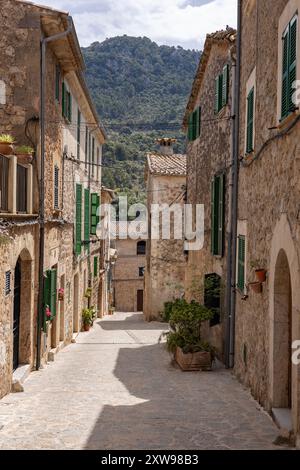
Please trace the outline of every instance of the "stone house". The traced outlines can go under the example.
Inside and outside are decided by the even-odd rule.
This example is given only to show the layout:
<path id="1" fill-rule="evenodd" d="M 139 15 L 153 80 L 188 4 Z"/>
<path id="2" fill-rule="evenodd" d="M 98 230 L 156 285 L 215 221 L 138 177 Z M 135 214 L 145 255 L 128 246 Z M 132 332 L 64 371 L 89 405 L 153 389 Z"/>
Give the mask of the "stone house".
<path id="1" fill-rule="evenodd" d="M 144 313 L 146 320 L 150 321 L 158 319 L 163 311 L 165 302 L 172 301 L 183 296 L 184 292 L 185 270 L 186 263 L 184 251 L 184 238 L 182 230 L 178 240 L 174 235 L 174 216 L 171 211 L 178 205 L 183 214 L 186 190 L 186 156 L 173 153 L 174 139 L 160 139 L 159 144 L 161 149 L 156 153 L 148 154 L 145 169 L 145 176 L 147 195 L 148 223 L 149 238 L 147 242 L 146 257 L 145 284 Z M 171 236 L 164 236 L 162 224 L 162 212 L 165 212 L 169 223 Z M 160 207 L 161 211 L 159 218 L 155 222 L 153 209 L 155 205 Z M 168 210 L 164 211 L 164 204 L 168 206 Z M 154 236 L 155 228 L 158 233 Z"/>
<path id="2" fill-rule="evenodd" d="M 117 258 L 113 273 L 114 299 L 114 304 L 117 311 L 124 312 L 142 312 L 144 309 L 144 278 L 146 262 L 146 242 L 138 231 L 133 237 L 132 231 L 129 238 L 127 235 L 127 222 L 117 222 L 116 239 L 115 245 L 117 252 Z M 128 225 L 133 224 L 136 222 L 129 222 Z"/>
<path id="3" fill-rule="evenodd" d="M 254 396 L 273 416 L 282 429 L 292 435 L 300 447 L 300 365 L 292 359 L 294 342 L 300 340 L 300 288 L 299 267 L 300 245 L 299 204 L 300 185 L 299 104 L 294 102 L 294 80 L 300 80 L 300 41 L 299 22 L 300 0 L 257 1 L 250 0 L 241 2 L 241 58 L 239 154 L 241 159 L 239 172 L 237 286 L 235 334 L 235 371 L 240 380 L 250 388 Z M 256 269 L 267 270 L 266 282 L 258 284 Z"/>
<path id="4" fill-rule="evenodd" d="M 188 132 L 187 155 L 187 203 L 195 206 L 199 204 L 204 205 L 205 216 L 204 223 L 204 245 L 202 249 L 189 251 L 187 255 L 187 265 L 185 283 L 185 295 L 188 301 L 195 299 L 215 311 L 215 316 L 205 329 L 205 336 L 217 350 L 220 358 L 224 359 L 226 323 L 226 296 L 229 211 L 232 152 L 232 95 L 233 77 L 235 73 L 235 45 L 236 31 L 230 28 L 226 30 L 207 35 L 206 41 L 187 106 L 184 121 L 184 129 Z"/>
<path id="5" fill-rule="evenodd" d="M 1 187 L 0 300 L 1 304 L 0 321 L 0 397 L 9 392 L 14 381 L 18 385 L 21 377 L 48 360 L 52 360 L 61 347 L 71 342 L 81 328 L 81 312 L 84 307 L 94 305 L 100 315 L 106 312 L 99 292 L 103 275 L 99 269 L 103 264 L 102 242 L 96 236 L 98 218 L 97 211 L 101 198 L 101 156 L 105 133 L 96 113 L 83 77 L 84 63 L 72 20 L 66 13 L 18 0 L 4 0 L 1 4 L 0 26 L 5 33 L 1 35 L 0 63 L 0 133 L 11 133 L 18 143 L 32 146 L 35 152 L 32 164 L 22 165 L 16 156 L 0 156 L 1 173 L 0 182 Z M 41 42 L 45 45 L 43 58 L 44 70 L 41 66 Z"/>

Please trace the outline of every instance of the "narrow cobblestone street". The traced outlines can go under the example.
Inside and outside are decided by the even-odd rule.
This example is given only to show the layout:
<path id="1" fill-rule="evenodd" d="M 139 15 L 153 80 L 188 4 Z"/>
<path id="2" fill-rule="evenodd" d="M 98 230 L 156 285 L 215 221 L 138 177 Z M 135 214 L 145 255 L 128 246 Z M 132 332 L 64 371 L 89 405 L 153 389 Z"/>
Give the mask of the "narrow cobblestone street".
<path id="1" fill-rule="evenodd" d="M 0 401 L 0 449 L 192 449 L 279 449 L 272 444 L 279 434 L 268 415 L 264 413 L 243 389 L 230 372 L 220 369 L 210 373 L 183 373 L 170 362 L 170 357 L 158 340 L 164 328 L 160 323 L 145 324 L 141 315 L 119 313 L 97 323 L 90 333 L 80 333 L 76 343 L 69 346 L 56 356 L 56 360 L 41 371 L 32 373 L 25 384 L 25 393 L 10 394 Z"/>

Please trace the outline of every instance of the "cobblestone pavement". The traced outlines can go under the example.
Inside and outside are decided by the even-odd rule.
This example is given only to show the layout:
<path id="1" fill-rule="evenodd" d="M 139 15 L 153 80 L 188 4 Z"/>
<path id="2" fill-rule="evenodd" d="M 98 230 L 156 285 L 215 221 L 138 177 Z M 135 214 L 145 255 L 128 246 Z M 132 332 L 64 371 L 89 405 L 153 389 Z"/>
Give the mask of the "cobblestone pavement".
<path id="1" fill-rule="evenodd" d="M 208 373 L 183 373 L 171 363 L 170 357 L 158 340 L 165 326 L 158 323 L 146 324 L 140 314 L 117 314 L 97 323 L 91 332 L 80 334 L 76 343 L 69 346 L 58 354 L 55 361 L 39 372 L 33 372 L 25 382 L 25 393 L 11 394 L 0 401 L 0 449 L 179 449 L 279 449 L 272 444 L 278 435 L 278 431 L 269 418 L 229 372 L 221 369 Z"/>

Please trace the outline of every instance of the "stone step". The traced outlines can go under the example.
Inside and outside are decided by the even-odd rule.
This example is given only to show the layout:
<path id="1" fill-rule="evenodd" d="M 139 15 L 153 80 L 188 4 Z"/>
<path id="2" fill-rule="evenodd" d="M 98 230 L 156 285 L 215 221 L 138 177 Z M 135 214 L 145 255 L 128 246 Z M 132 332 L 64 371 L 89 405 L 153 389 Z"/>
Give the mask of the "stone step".
<path id="1" fill-rule="evenodd" d="M 21 365 L 14 371 L 12 381 L 12 392 L 15 393 L 24 392 L 24 384 L 31 371 L 31 366 L 28 364 L 24 364 L 26 365 Z"/>

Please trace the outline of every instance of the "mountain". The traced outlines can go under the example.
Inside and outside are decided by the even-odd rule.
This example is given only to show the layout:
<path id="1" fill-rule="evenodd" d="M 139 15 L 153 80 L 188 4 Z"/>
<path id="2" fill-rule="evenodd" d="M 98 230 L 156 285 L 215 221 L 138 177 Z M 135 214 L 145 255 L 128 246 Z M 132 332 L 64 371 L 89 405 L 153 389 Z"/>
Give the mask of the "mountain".
<path id="1" fill-rule="evenodd" d="M 148 38 L 122 36 L 108 39 L 101 43 L 97 42 L 82 50 L 87 65 L 86 78 L 99 115 L 107 130 L 109 138 L 103 152 L 103 184 L 128 194 L 132 202 L 145 199 L 144 177 L 145 152 L 157 149 L 154 140 L 159 137 L 176 137 L 178 141 L 175 151 L 184 152 L 185 137 L 180 130 L 185 108 L 201 53 L 194 50 L 186 50 L 181 47 L 159 46 Z"/>

